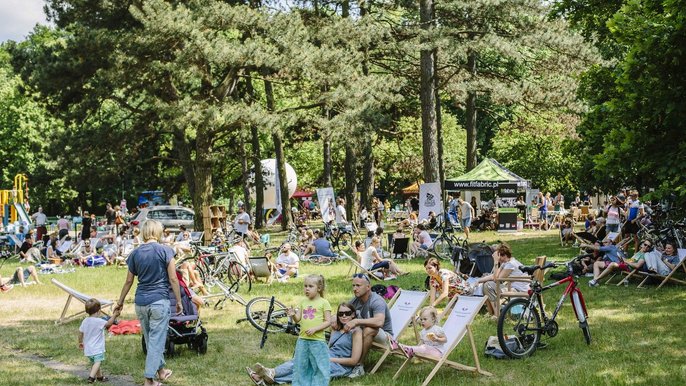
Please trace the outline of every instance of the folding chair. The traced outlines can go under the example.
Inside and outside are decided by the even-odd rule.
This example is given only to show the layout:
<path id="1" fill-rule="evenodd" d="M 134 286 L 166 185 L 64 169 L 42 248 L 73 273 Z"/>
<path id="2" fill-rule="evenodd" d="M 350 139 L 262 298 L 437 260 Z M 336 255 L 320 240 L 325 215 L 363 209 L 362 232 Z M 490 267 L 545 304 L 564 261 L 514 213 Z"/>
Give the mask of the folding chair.
<path id="1" fill-rule="evenodd" d="M 407 238 L 398 238 L 394 240 L 393 244 L 393 248 L 391 254 L 391 256 L 395 259 L 399 254 L 400 258 L 402 258 L 408 253 L 409 249 L 409 238 L 405 237 Z"/>
<path id="2" fill-rule="evenodd" d="M 197 232 L 193 231 L 195 232 L 190 232 L 190 237 L 192 242 L 202 243 L 204 234 L 204 232 Z"/>
<path id="3" fill-rule="evenodd" d="M 389 310 L 391 318 L 393 334 L 393 339 L 397 340 L 416 316 L 421 307 L 425 302 L 429 294 L 428 292 L 418 291 L 413 291 L 400 289 L 389 302 Z M 373 342 L 371 347 L 383 350 L 383 354 L 370 372 L 371 374 L 375 373 L 391 352 L 391 348 L 386 344 L 383 345 L 375 342 Z M 415 337 L 417 337 L 417 332 L 415 329 Z"/>
<path id="4" fill-rule="evenodd" d="M 342 250 L 339 255 L 346 258 L 350 262 L 350 266 L 347 274 L 350 278 L 352 272 L 357 274 L 358 270 L 367 275 L 372 279 L 381 281 L 384 279 L 379 277 L 375 274 L 381 272 L 382 268 L 377 269 L 372 271 L 370 271 L 361 266 L 359 262 L 354 258 L 349 255 Z"/>
<path id="5" fill-rule="evenodd" d="M 83 307 L 80 312 L 67 316 L 66 315 L 72 299 L 75 299 L 84 304 L 93 297 L 84 294 L 77 291 L 72 288 L 67 286 L 53 278 L 51 282 L 58 287 L 67 293 L 69 296 L 59 319 L 54 324 L 63 324 L 75 319 L 86 313 L 85 309 Z M 114 303 L 110 300 L 98 299 L 101 305 L 101 310 L 112 307 Z M 109 315 L 103 311 L 107 315 Z"/>
<path id="6" fill-rule="evenodd" d="M 446 335 L 447 341 L 445 345 L 446 349 L 444 353 L 440 359 L 415 354 L 414 358 L 430 362 L 435 363 L 434 367 L 421 385 L 426 386 L 436 374 L 441 367 L 445 365 L 461 371 L 468 371 L 488 376 L 493 375 L 481 368 L 471 327 L 474 318 L 479 311 L 483 307 L 486 297 L 481 297 L 463 296 L 459 296 L 446 321 L 443 325 Z M 469 366 L 448 360 L 448 357 L 457 346 L 461 342 L 465 335 L 469 336 L 473 356 L 475 363 L 475 367 Z M 408 358 L 403 363 L 393 377 L 394 381 L 398 377 L 400 373 L 410 362 L 412 358 Z"/>
<path id="7" fill-rule="evenodd" d="M 520 282 L 531 283 L 534 278 L 540 283 L 543 283 L 545 272 L 539 269 L 530 277 L 510 277 L 493 280 L 496 284 L 495 288 L 496 292 L 496 306 L 494 310 L 495 316 L 499 316 L 501 299 L 507 299 L 515 297 L 528 297 L 528 292 L 514 291 L 510 288 L 513 282 Z M 546 263 L 547 256 L 538 256 L 535 260 L 535 265 L 542 266 Z M 506 284 L 506 288 L 504 291 L 501 287 L 501 284 Z"/>
<path id="8" fill-rule="evenodd" d="M 525 225 L 525 229 L 527 227 L 531 229 L 540 229 L 540 218 L 539 209 L 534 207 L 530 209 L 530 213 L 527 217 L 527 221 Z"/>
<path id="9" fill-rule="evenodd" d="M 267 256 L 263 256 L 261 257 L 249 257 L 250 270 L 255 278 L 265 278 L 267 284 L 271 284 L 275 276 L 275 268 L 273 264 Z"/>
<path id="10" fill-rule="evenodd" d="M 686 284 L 685 280 L 674 278 L 673 275 L 682 267 L 686 274 L 686 249 L 678 249 L 677 251 L 680 260 L 671 271 L 668 275 L 664 276 L 656 273 L 639 271 L 638 274 L 645 276 L 644 280 L 639 284 L 637 288 L 641 288 L 645 284 L 648 279 L 652 277 L 658 279 L 662 279 L 661 284 L 656 288 L 658 289 L 660 288 L 669 281 L 676 282 L 682 284 Z"/>

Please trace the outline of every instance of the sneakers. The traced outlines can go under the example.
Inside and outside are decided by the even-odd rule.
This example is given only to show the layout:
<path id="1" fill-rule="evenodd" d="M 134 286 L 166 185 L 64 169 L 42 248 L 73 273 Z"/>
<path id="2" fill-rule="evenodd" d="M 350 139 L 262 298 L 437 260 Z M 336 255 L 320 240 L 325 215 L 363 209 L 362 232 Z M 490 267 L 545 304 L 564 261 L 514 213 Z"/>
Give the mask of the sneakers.
<path id="1" fill-rule="evenodd" d="M 352 370 L 348 376 L 348 378 L 357 378 L 363 376 L 365 373 L 364 368 L 361 364 L 357 364 Z"/>
<path id="2" fill-rule="evenodd" d="M 285 275 L 281 277 L 276 280 L 281 283 L 285 283 L 289 281 L 288 280 L 289 277 Z"/>
<path id="3" fill-rule="evenodd" d="M 12 284 L 6 284 L 1 286 L 0 287 L 0 291 L 3 292 L 7 292 L 14 288 Z"/>
<path id="4" fill-rule="evenodd" d="M 588 282 L 589 287 L 595 287 L 599 286 L 599 283 L 595 280 L 591 280 L 590 282 L 589 280 L 589 284 Z"/>
<path id="5" fill-rule="evenodd" d="M 592 272 L 588 272 L 583 276 L 588 277 L 592 277 L 590 278 L 594 277 L 594 274 Z"/>
<path id="6" fill-rule="evenodd" d="M 275 373 L 274 369 L 267 368 L 260 363 L 256 363 L 254 367 L 255 371 L 255 372 L 265 383 L 269 384 L 273 384 L 275 383 L 274 376 L 275 378 Z"/>

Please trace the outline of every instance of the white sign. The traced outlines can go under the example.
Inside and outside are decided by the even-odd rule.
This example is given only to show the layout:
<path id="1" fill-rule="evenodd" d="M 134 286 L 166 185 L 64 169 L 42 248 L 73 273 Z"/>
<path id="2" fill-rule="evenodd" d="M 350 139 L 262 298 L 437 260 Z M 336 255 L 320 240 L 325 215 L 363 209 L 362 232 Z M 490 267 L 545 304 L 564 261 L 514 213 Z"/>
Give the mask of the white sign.
<path id="1" fill-rule="evenodd" d="M 335 212 L 336 208 L 334 191 L 332 187 L 316 189 L 318 202 L 320 207 L 322 220 L 327 223 L 335 220 Z"/>
<path id="2" fill-rule="evenodd" d="M 437 217 L 443 213 L 443 208 L 441 187 L 440 183 L 425 183 L 420 185 L 419 190 L 419 221 L 429 218 L 429 212 L 432 210 Z"/>

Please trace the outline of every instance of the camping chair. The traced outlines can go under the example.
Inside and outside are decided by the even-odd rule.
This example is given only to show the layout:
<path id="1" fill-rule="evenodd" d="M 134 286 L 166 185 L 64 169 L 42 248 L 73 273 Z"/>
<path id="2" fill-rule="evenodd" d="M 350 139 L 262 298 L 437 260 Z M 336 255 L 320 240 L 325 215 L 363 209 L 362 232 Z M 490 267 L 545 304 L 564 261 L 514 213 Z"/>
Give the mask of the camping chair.
<path id="1" fill-rule="evenodd" d="M 249 262 L 250 268 L 252 275 L 256 278 L 265 278 L 267 284 L 271 284 L 275 276 L 275 266 L 268 257 L 264 256 L 260 257 L 249 257 Z"/>
<path id="2" fill-rule="evenodd" d="M 85 305 L 86 302 L 93 297 L 79 292 L 67 286 L 53 278 L 51 282 L 58 287 L 67 293 L 69 296 L 59 319 L 54 324 L 63 324 L 80 317 L 87 312 L 82 308 L 80 312 L 67 316 L 66 315 L 70 305 L 72 298 L 77 300 Z M 101 311 L 106 315 L 110 316 L 103 311 L 106 307 L 111 309 L 114 304 L 111 300 L 98 299 L 101 305 Z"/>
<path id="3" fill-rule="evenodd" d="M 446 334 L 447 340 L 445 345 L 446 349 L 443 355 L 439 360 L 431 357 L 425 357 L 419 354 L 415 354 L 414 358 L 430 362 L 435 363 L 434 367 L 421 385 L 426 386 L 444 364 L 457 370 L 468 371 L 488 376 L 493 374 L 481 369 L 476 347 L 473 336 L 471 326 L 473 320 L 476 315 L 483 306 L 486 299 L 485 297 L 476 297 L 459 295 L 455 305 L 450 312 L 447 320 L 443 325 Z M 469 336 L 473 356 L 475 363 L 475 367 L 469 366 L 448 360 L 448 357 L 457 346 L 461 342 L 465 335 Z M 398 377 L 400 373 L 410 362 L 412 358 L 408 358 L 403 363 L 393 377 L 394 381 Z"/>
<path id="4" fill-rule="evenodd" d="M 639 284 L 637 288 L 641 288 L 647 282 L 650 277 L 662 280 L 660 284 L 657 288 L 658 289 L 660 288 L 669 281 L 671 281 L 682 284 L 686 284 L 686 281 L 672 277 L 682 267 L 686 274 L 686 249 L 678 249 L 677 251 L 680 260 L 671 271 L 668 275 L 664 276 L 656 273 L 639 271 L 638 274 L 645 276 L 644 280 Z"/>
<path id="5" fill-rule="evenodd" d="M 408 253 L 409 245 L 409 238 L 405 237 L 406 238 L 398 238 L 393 240 L 393 247 L 391 255 L 394 259 L 398 256 L 402 258 Z"/>
<path id="6" fill-rule="evenodd" d="M 381 273 L 382 267 L 372 271 L 370 271 L 361 266 L 359 262 L 354 258 L 349 255 L 343 251 L 340 251 L 340 255 L 346 258 L 350 262 L 350 266 L 347 274 L 350 278 L 351 272 L 356 273 L 359 271 L 363 273 L 368 275 L 372 279 L 381 281 L 384 280 L 375 274 L 377 273 Z"/>
<path id="7" fill-rule="evenodd" d="M 541 285 L 544 281 L 544 276 L 545 272 L 539 268 L 531 277 L 510 277 L 497 279 L 493 280 L 496 284 L 495 288 L 496 292 L 496 305 L 494 309 L 495 316 L 499 316 L 502 300 L 500 299 L 507 299 L 515 297 L 529 297 L 528 292 L 524 291 L 516 291 L 512 290 L 511 285 L 514 282 L 520 282 L 531 283 L 535 278 Z M 547 258 L 546 256 L 538 256 L 535 260 L 535 265 L 542 267 L 545 263 Z M 500 287 L 503 283 L 507 286 L 504 290 Z"/>
<path id="8" fill-rule="evenodd" d="M 389 310 L 391 317 L 393 335 L 392 339 L 397 340 L 416 316 L 421 307 L 425 302 L 429 293 L 422 291 L 414 291 L 399 289 L 394 296 L 389 302 Z M 383 350 L 383 354 L 369 373 L 374 374 L 392 351 L 388 344 L 380 344 L 373 341 L 372 347 Z M 417 332 L 415 328 L 415 336 L 418 340 Z"/>

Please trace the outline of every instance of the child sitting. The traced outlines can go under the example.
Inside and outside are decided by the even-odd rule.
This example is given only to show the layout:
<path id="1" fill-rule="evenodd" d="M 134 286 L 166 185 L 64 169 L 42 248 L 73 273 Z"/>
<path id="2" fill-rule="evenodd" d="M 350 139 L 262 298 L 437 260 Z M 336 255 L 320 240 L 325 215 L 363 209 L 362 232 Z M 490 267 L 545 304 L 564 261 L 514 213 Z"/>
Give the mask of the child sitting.
<path id="1" fill-rule="evenodd" d="M 101 364 L 105 357 L 105 330 L 112 326 L 116 317 L 118 317 L 120 312 L 116 310 L 108 320 L 102 319 L 101 304 L 97 299 L 91 298 L 85 303 L 85 309 L 89 316 L 82 323 L 79 329 L 79 348 L 84 351 L 84 355 L 88 357 L 92 365 L 89 375 L 88 383 L 94 383 L 96 379 L 101 382 L 109 380 L 102 375 Z"/>
<path id="2" fill-rule="evenodd" d="M 420 321 L 423 329 L 420 333 L 420 338 L 421 344 L 417 346 L 409 346 L 401 344 L 389 337 L 389 344 L 392 350 L 400 350 L 407 358 L 411 358 L 416 354 L 437 359 L 441 358 L 445 351 L 445 344 L 447 340 L 446 334 L 442 327 L 436 325 L 437 321 L 437 312 L 434 307 L 428 306 L 422 309 L 420 313 Z"/>

